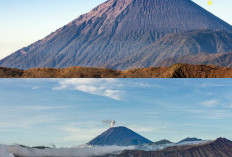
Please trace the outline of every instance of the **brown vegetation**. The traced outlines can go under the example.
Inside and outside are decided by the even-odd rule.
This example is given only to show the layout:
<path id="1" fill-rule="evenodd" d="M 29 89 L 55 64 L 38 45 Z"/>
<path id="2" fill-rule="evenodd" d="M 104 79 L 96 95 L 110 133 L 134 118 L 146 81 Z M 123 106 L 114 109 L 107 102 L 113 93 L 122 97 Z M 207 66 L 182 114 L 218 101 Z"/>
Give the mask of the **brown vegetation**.
<path id="1" fill-rule="evenodd" d="M 179 64 L 175 64 L 169 67 L 162 67 L 144 68 L 121 71 L 112 70 L 108 69 L 96 68 L 76 67 L 72 67 L 60 69 L 50 68 L 39 68 L 24 70 L 8 68 L 3 68 L 5 67 L 0 68 L 0 77 L 3 78 L 232 78 L 232 68 L 216 66 L 208 65 L 199 65 Z"/>

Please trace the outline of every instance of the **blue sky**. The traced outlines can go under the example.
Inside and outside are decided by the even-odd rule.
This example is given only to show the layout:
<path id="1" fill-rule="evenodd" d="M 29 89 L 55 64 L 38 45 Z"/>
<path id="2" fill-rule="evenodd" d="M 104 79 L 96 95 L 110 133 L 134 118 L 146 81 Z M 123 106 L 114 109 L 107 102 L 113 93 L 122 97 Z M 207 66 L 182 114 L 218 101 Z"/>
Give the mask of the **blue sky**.
<path id="1" fill-rule="evenodd" d="M 46 36 L 76 18 L 80 15 L 89 11 L 96 6 L 101 3 L 105 1 L 105 0 L 45 0 L 1 0 L 0 3 L 0 59 L 10 54 L 23 47 L 27 46 L 32 43 Z M 214 5 L 210 6 L 207 3 L 208 0 L 192 0 L 195 2 L 224 20 L 232 25 L 232 16 L 231 12 L 232 2 L 231 0 L 212 0 Z"/>
<path id="2" fill-rule="evenodd" d="M 164 138 L 175 142 L 187 137 L 196 137 L 204 139 L 215 139 L 219 137 L 225 137 L 232 140 L 232 126 L 230 125 L 232 122 L 232 79 L 189 79 L 185 80 L 177 79 L 0 79 L 0 134 L 1 144 L 11 144 L 18 143 L 31 146 L 36 145 L 48 145 L 52 142 L 58 146 L 63 146 L 67 147 L 86 143 L 90 140 L 106 130 L 109 126 L 101 122 L 104 120 L 116 120 L 118 126 L 125 126 L 130 128 L 153 141 L 157 141 Z"/>

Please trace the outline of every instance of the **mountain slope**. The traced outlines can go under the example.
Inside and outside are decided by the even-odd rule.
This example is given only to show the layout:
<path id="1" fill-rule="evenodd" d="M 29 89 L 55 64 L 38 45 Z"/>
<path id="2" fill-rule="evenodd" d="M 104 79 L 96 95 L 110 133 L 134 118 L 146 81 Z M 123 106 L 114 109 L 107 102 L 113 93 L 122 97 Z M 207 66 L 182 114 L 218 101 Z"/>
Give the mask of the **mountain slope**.
<path id="1" fill-rule="evenodd" d="M 162 44 L 155 47 L 151 45 L 157 45 L 157 41 L 161 41 L 164 36 L 166 36 L 163 40 L 168 40 L 167 34 L 179 33 L 194 30 L 201 31 L 206 29 L 214 31 L 219 30 L 227 33 L 232 31 L 232 27 L 223 21 L 197 5 L 190 0 L 109 0 L 88 13 L 81 16 L 45 38 L 35 43 L 16 52 L 0 61 L 0 66 L 24 69 L 40 67 L 51 67 L 60 68 L 73 66 L 102 67 L 110 66 L 119 69 L 127 69 L 130 67 L 137 67 L 149 65 L 158 65 L 155 63 L 145 63 L 148 62 L 154 62 L 149 60 L 142 64 L 136 62 L 133 66 L 125 62 L 118 65 L 120 61 L 125 60 L 137 54 L 141 54 L 144 57 L 148 56 L 159 50 L 159 54 L 162 53 Z M 222 35 L 219 36 L 216 45 L 222 45 L 222 41 L 227 41 L 231 44 L 231 38 L 227 39 L 228 33 L 226 36 Z M 224 50 L 232 51 L 232 47 L 228 47 L 222 46 L 222 48 L 215 49 L 215 53 Z M 159 62 L 165 59 L 175 56 L 175 54 L 168 54 L 171 50 L 165 53 L 166 57 L 161 58 Z M 200 48 L 190 52 L 193 54 L 199 53 L 204 48 Z M 139 51 L 148 49 L 148 52 L 142 53 Z M 155 55 L 153 58 L 159 56 Z M 208 48 L 210 45 L 206 45 Z"/>
<path id="2" fill-rule="evenodd" d="M 105 146 L 110 145 L 110 146 L 114 145 L 121 146 L 128 146 L 137 145 L 148 144 L 152 144 L 152 142 L 138 134 L 129 129 L 125 127 L 115 127 L 108 129 L 108 130 L 97 137 L 89 142 L 88 144 L 91 145 L 96 145 Z"/>
<path id="3" fill-rule="evenodd" d="M 220 52 L 226 52 L 231 55 L 232 45 L 232 34 L 225 31 L 215 30 L 217 31 L 207 30 L 194 30 L 192 31 L 182 32 L 178 33 L 174 33 L 166 35 L 165 37 L 154 43 L 142 50 L 138 53 L 126 59 L 112 65 L 112 68 L 119 69 L 123 69 L 124 67 L 128 67 L 128 69 L 133 68 L 153 67 L 158 66 L 169 66 L 176 63 L 185 63 L 190 64 L 192 63 L 188 56 L 192 55 L 198 55 L 203 53 L 207 56 L 214 54 L 218 54 Z M 217 65 L 223 66 L 227 66 L 230 64 L 226 64 L 226 60 L 221 60 Z M 184 62 L 178 62 L 184 55 L 188 61 Z M 200 60 L 202 56 L 198 56 L 195 60 Z M 167 60 L 171 58 L 172 62 L 169 60 Z M 206 57 L 206 61 L 210 61 L 207 59 Z M 202 64 L 199 61 L 198 64 Z M 163 63 L 166 61 L 166 64 Z M 111 68 L 109 64 L 109 68 Z"/>
<path id="4" fill-rule="evenodd" d="M 181 57 L 177 59 L 173 58 L 169 58 L 163 61 L 160 65 L 162 67 L 167 67 L 173 64 L 174 63 L 187 63 L 195 65 L 203 64 L 214 65 L 223 66 L 232 67 L 232 54 L 231 52 L 229 53 L 221 53 L 213 54 L 201 53 L 193 55 L 188 55 Z"/>
<path id="5" fill-rule="evenodd" d="M 127 156 L 134 157 L 181 157 L 231 157 L 232 155 L 232 142 L 226 139 L 220 138 L 216 140 L 215 141 L 203 144 L 192 145 L 188 146 L 177 146 L 171 147 L 158 151 L 141 151 L 137 150 L 125 151 L 121 153 L 118 157 L 129 157 Z"/>

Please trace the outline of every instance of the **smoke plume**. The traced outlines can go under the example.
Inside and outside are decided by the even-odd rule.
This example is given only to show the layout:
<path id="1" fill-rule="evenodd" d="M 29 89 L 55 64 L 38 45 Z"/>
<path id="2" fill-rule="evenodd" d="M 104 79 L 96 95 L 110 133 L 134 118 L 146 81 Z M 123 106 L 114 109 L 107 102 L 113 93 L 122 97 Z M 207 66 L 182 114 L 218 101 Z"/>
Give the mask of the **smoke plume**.
<path id="1" fill-rule="evenodd" d="M 113 120 L 106 120 L 102 121 L 103 123 L 108 124 L 111 126 L 109 127 L 114 127 L 114 126 L 116 122 Z"/>

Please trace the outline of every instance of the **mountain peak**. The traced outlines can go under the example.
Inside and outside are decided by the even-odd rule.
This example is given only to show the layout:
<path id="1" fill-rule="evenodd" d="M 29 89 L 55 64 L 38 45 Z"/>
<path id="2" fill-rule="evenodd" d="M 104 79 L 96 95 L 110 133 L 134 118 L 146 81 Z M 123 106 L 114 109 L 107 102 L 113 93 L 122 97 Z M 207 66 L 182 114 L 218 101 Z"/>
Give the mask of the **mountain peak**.
<path id="1" fill-rule="evenodd" d="M 223 145 L 231 145 L 232 147 L 232 141 L 229 140 L 225 138 L 219 137 L 221 138 L 216 139 L 213 143 L 215 143 Z"/>
<path id="2" fill-rule="evenodd" d="M 131 130 L 125 127 L 121 126 L 117 127 L 114 127 L 110 128 L 106 131 L 92 140 L 87 144 L 92 145 L 113 145 L 124 146 L 137 145 L 145 144 L 149 144 L 153 143 L 149 140 L 145 138 Z"/>
<path id="3" fill-rule="evenodd" d="M 168 140 L 164 139 L 156 142 L 154 142 L 154 144 L 159 145 L 171 144 L 172 142 Z"/>
<path id="4" fill-rule="evenodd" d="M 189 137 L 184 139 L 177 143 L 191 142 L 195 142 L 202 141 L 202 139 L 199 139 L 194 137 L 192 138 Z"/>
<path id="5" fill-rule="evenodd" d="M 190 30 L 203 29 L 210 29 L 214 30 L 219 29 L 231 31 L 231 26 L 227 24 L 221 20 L 199 6 L 190 0 L 109 0 L 104 3 L 98 6 L 92 10 L 88 13 L 81 16 L 72 22 L 73 23 L 78 26 L 84 22 L 88 22 L 88 25 L 97 21 L 98 20 L 103 20 L 101 26 L 99 30 L 99 34 L 105 31 L 112 31 L 112 27 L 116 25 L 124 29 L 118 29 L 118 33 L 123 30 L 126 31 L 147 31 L 170 32 L 177 31 L 177 32 L 185 30 L 186 31 Z"/>

